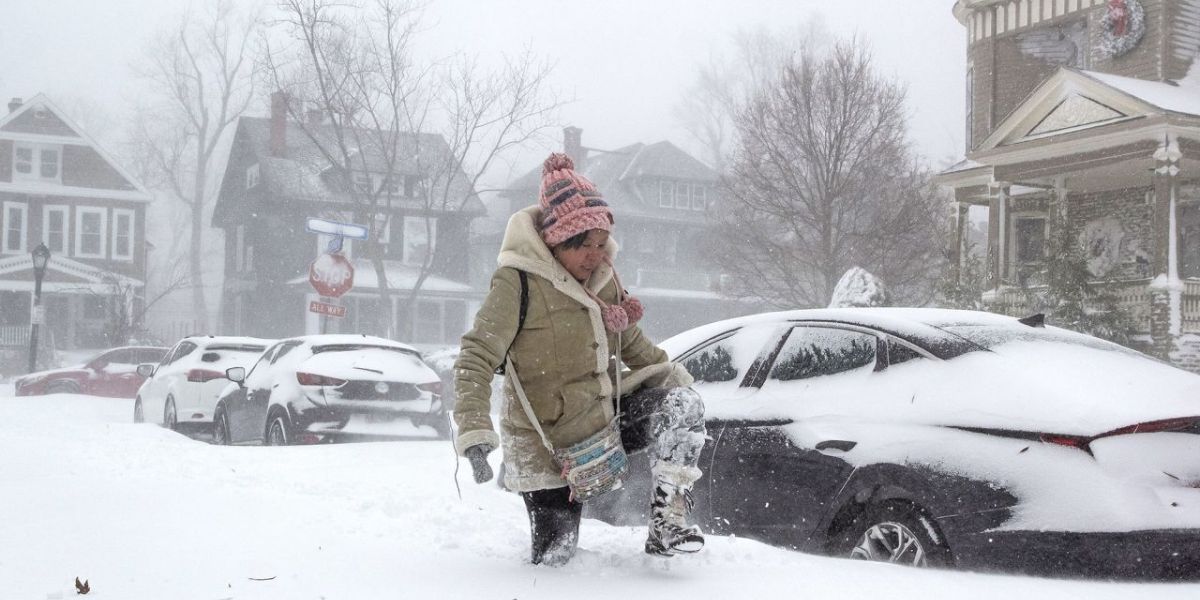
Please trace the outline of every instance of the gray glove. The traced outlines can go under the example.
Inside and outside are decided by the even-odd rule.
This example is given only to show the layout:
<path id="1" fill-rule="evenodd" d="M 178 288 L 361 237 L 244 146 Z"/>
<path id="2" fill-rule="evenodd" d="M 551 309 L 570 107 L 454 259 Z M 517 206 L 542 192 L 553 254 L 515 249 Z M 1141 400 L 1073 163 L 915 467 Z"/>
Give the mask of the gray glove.
<path id="1" fill-rule="evenodd" d="M 489 444 L 477 444 L 466 449 L 464 454 L 470 462 L 473 471 L 474 479 L 477 484 L 485 483 L 493 478 L 493 472 L 486 458 L 493 449 Z"/>

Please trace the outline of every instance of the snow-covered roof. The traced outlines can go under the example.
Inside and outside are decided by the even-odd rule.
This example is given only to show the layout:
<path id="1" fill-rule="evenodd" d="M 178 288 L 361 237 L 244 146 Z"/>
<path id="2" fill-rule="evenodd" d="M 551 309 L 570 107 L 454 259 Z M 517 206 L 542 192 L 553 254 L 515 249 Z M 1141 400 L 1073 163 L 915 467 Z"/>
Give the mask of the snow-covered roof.
<path id="1" fill-rule="evenodd" d="M 596 185 L 613 211 L 618 220 L 624 215 L 685 220 L 704 221 L 705 212 L 658 207 L 657 198 L 643 198 L 635 185 L 640 181 L 651 180 L 655 186 L 659 180 L 715 183 L 719 178 L 716 172 L 669 141 L 661 141 L 653 144 L 636 143 L 610 151 L 589 151 L 585 160 L 579 162 L 577 170 Z M 504 197 L 528 198 L 528 204 L 536 203 L 541 180 L 541 165 L 510 183 Z"/>
<path id="2" fill-rule="evenodd" d="M 256 158 L 248 158 L 239 166 L 244 167 L 257 161 L 260 166 L 260 177 L 275 199 L 286 201 L 309 201 L 343 203 L 348 204 L 354 202 L 350 195 L 340 190 L 330 176 L 330 162 L 301 126 L 289 120 L 286 129 L 286 157 L 274 157 L 270 150 L 270 119 L 265 117 L 240 117 L 239 128 L 249 142 L 249 147 Z M 441 135 L 423 133 L 417 134 L 403 133 L 398 135 L 397 159 L 393 168 L 399 176 L 421 175 L 420 164 L 436 164 L 439 156 L 451 151 Z M 462 212 L 483 213 L 483 206 L 461 169 L 454 177 L 450 198 L 455 205 L 449 206 L 447 210 L 460 210 L 456 202 L 466 197 Z M 382 174 L 387 170 L 387 165 L 378 152 L 363 152 L 366 170 Z M 321 125 L 309 130 L 324 146 L 335 147 L 333 127 L 329 125 Z M 391 199 L 395 208 L 422 209 L 428 204 L 422 200 L 401 195 Z M 359 160 L 353 160 L 355 168 L 359 167 Z"/>
<path id="3" fill-rule="evenodd" d="M 1200 116 L 1200 86 L 1190 81 L 1177 83 L 1153 81 L 1127 77 L 1093 71 L 1079 71 L 1084 75 L 1158 108 L 1173 112 Z"/>
<path id="4" fill-rule="evenodd" d="M 393 261 L 385 261 L 385 275 L 389 289 L 398 290 L 411 290 L 416 283 L 419 275 L 418 268 Z M 470 285 L 432 274 L 427 276 L 420 288 L 426 292 L 459 293 L 470 293 L 474 290 Z M 371 261 L 357 258 L 353 263 L 355 271 L 354 276 L 354 290 L 377 290 L 379 286 L 375 270 Z M 308 285 L 308 276 L 305 275 L 288 280 L 288 285 Z"/>

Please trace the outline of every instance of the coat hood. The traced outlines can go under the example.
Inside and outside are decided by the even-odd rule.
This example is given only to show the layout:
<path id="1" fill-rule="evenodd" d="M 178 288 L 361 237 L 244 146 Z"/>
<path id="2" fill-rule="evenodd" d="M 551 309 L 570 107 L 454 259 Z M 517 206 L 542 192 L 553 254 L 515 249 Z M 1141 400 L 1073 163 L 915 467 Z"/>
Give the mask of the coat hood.
<path id="1" fill-rule="evenodd" d="M 535 205 L 521 210 L 512 215 L 508 222 L 498 258 L 498 266 L 514 268 L 538 275 L 554 283 L 556 287 L 575 288 L 586 298 L 583 288 L 553 256 L 549 248 L 542 239 L 537 227 L 541 214 L 541 208 Z M 612 278 L 613 268 L 605 264 L 598 267 L 586 283 L 587 288 L 597 294 Z M 606 251 L 611 261 L 615 261 L 619 246 L 610 236 L 606 246 Z"/>

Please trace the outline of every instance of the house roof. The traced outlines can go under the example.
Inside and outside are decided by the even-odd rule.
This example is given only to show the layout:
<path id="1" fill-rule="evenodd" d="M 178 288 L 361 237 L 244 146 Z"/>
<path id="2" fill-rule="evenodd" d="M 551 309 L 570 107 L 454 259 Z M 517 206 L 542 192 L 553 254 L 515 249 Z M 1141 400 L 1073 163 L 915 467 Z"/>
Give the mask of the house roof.
<path id="1" fill-rule="evenodd" d="M 127 189 L 112 189 L 62 185 L 58 183 L 28 182 L 0 182 L 0 191 L 20 193 L 115 199 L 149 202 L 153 200 L 153 196 L 140 181 L 62 110 L 42 92 L 26 101 L 19 107 L 0 119 L 0 139 L 91 147 L 127 184 Z M 59 121 L 59 126 L 53 132 L 38 132 L 24 131 L 16 125 L 31 111 L 47 110 Z"/>
<path id="2" fill-rule="evenodd" d="M 611 151 L 591 151 L 577 170 L 595 184 L 617 217 L 629 215 L 650 218 L 703 220 L 704 213 L 658 207 L 656 198 L 644 198 L 637 184 L 654 185 L 660 180 L 714 183 L 720 178 L 715 171 L 670 142 L 661 141 L 653 144 L 634 143 Z M 511 182 L 504 195 L 511 198 L 527 197 L 530 204 L 537 202 L 542 173 L 540 166 Z"/>
<path id="3" fill-rule="evenodd" d="M 340 190 L 333 177 L 337 170 L 322 153 L 320 147 L 336 147 L 336 133 L 332 125 L 322 125 L 311 128 L 308 133 L 296 123 L 289 121 L 286 130 L 286 157 L 274 157 L 270 151 L 270 119 L 266 117 L 241 117 L 239 126 L 260 166 L 260 179 L 273 196 L 286 200 L 327 202 L 350 205 L 355 201 L 349 194 Z M 434 162 L 436 156 L 450 153 L 449 147 L 441 135 L 400 133 L 397 142 L 399 158 L 394 168 L 398 175 L 420 175 L 420 164 Z M 461 169 L 453 178 L 450 198 L 467 198 L 464 207 L 450 209 L 483 214 L 483 206 Z M 352 160 L 356 165 L 364 163 L 367 171 L 383 174 L 389 169 L 381 154 L 368 148 L 360 155 L 353 148 L 356 158 Z M 420 199 L 399 196 L 393 199 L 393 207 L 419 209 L 427 207 Z M 356 146 L 353 140 L 345 140 L 350 147 Z"/>
<path id="4" fill-rule="evenodd" d="M 1168 82 L 1151 81 L 1091 71 L 1080 71 L 1080 73 L 1159 109 L 1189 115 L 1200 116 L 1200 85 L 1192 81 Z"/>
<path id="5" fill-rule="evenodd" d="M 81 294 L 94 293 L 112 293 L 115 285 L 124 288 L 143 288 L 145 283 L 137 279 L 103 269 L 56 254 L 46 263 L 46 271 L 43 291 Z M 24 290 L 33 288 L 33 268 L 32 255 L 29 253 L 0 257 L 0 274 L 4 279 L 0 284 L 0 289 L 11 289 Z"/>

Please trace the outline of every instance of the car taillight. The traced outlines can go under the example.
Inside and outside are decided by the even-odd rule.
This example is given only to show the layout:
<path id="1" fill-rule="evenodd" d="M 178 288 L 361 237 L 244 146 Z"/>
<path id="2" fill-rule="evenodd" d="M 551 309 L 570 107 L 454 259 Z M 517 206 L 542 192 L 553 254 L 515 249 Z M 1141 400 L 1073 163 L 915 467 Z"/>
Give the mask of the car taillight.
<path id="1" fill-rule="evenodd" d="M 434 395 L 440 396 L 442 393 L 442 384 L 439 380 L 438 382 L 434 382 L 419 384 L 416 387 L 421 390 L 430 392 Z"/>
<path id="2" fill-rule="evenodd" d="M 325 376 L 302 372 L 296 372 L 297 381 L 302 385 L 311 386 L 339 386 L 347 382 L 346 380 Z"/>
<path id="3" fill-rule="evenodd" d="M 187 380 L 190 382 L 197 382 L 201 383 L 217 379 L 224 378 L 225 374 L 219 371 L 203 369 L 190 369 L 187 374 Z"/>
<path id="4" fill-rule="evenodd" d="M 1042 434 L 1039 439 L 1043 442 L 1071 447 L 1082 450 L 1089 451 L 1088 445 L 1090 441 L 1089 438 L 1077 436 L 1050 434 Z"/>
<path id="5" fill-rule="evenodd" d="M 1200 417 L 1185 417 L 1159 420 L 1142 423 L 1120 428 L 1101 434 L 1097 437 L 1103 437 L 1132 434 L 1133 433 L 1147 433 L 1171 431 L 1177 431 L 1190 429 L 1200 424 Z"/>

